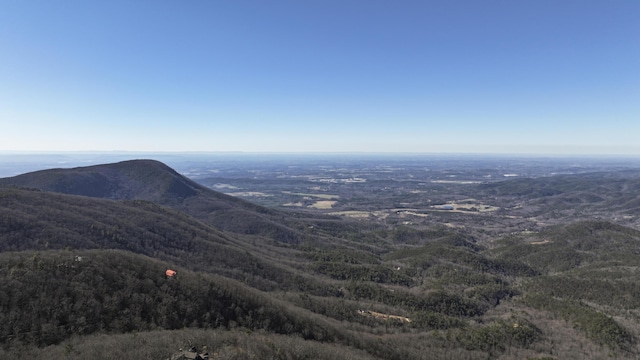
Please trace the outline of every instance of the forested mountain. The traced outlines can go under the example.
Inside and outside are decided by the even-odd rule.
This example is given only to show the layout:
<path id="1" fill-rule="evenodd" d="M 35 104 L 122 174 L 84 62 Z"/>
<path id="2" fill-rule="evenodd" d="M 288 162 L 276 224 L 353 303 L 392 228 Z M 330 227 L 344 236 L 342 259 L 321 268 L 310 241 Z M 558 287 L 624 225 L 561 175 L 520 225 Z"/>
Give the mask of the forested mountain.
<path id="1" fill-rule="evenodd" d="M 174 204 L 206 190 L 205 188 L 190 180 L 185 178 L 161 162 L 150 160 L 132 160 L 117 163 L 67 169 L 54 169 L 38 171 L 9 178 L 0 179 L 0 184 L 9 184 L 24 187 L 36 188 L 47 191 L 119 200 L 128 199 L 134 199 L 147 200 L 165 204 Z M 226 202 L 241 203 L 241 201 L 231 198 L 225 198 Z"/>
<path id="2" fill-rule="evenodd" d="M 146 200 L 179 210 L 224 230 L 245 234 L 267 235 L 271 238 L 286 242 L 299 242 L 301 234 L 296 230 L 291 228 L 292 219 L 300 216 L 270 209 L 209 189 L 181 175 L 161 162 L 150 160 L 132 160 L 117 163 L 67 169 L 54 169 L 38 171 L 0 180 L 0 185 L 10 185 L 52 192 L 116 200 Z"/>
<path id="3" fill-rule="evenodd" d="M 297 279 L 287 268 L 280 263 L 255 257 L 251 252 L 266 251 L 264 247 L 260 250 L 262 238 L 243 241 L 238 238 L 215 229 L 183 213 L 146 201 L 116 201 L 13 188 L 0 188 L 0 251 L 77 249 L 120 249 L 161 259 L 189 268 L 209 271 L 244 279 L 261 288 L 284 287 L 296 286 L 290 283 Z"/>
<path id="4" fill-rule="evenodd" d="M 215 359 L 278 358 L 483 359 L 489 358 L 526 359 L 638 358 L 640 287 L 636 278 L 640 262 L 640 231 L 602 220 L 580 221 L 512 234 L 481 244 L 466 229 L 447 226 L 416 227 L 400 226 L 388 227 L 267 209 L 203 188 L 153 160 L 83 168 L 38 172 L 1 180 L 0 202 L 0 357 L 97 358 L 169 358 L 180 347 L 207 345 Z M 217 217 L 236 221 L 232 228 L 215 226 Z M 507 191 L 509 184 L 487 187 L 484 191 Z M 281 233 L 272 228 L 282 229 L 292 236 L 288 241 Z M 165 269 L 177 270 L 177 276 L 167 277 Z M 258 218 L 261 231 L 250 231 Z M 118 344 L 109 349 L 101 346 L 108 343 Z M 510 185 L 521 189 L 520 180 Z"/>
<path id="5" fill-rule="evenodd" d="M 122 333 L 158 329 L 180 329 L 186 327 L 213 328 L 238 326 L 284 334 L 296 334 L 307 339 L 336 340 L 343 336 L 335 325 L 316 317 L 312 313 L 276 300 L 266 294 L 225 278 L 200 272 L 194 272 L 143 256 L 116 250 L 88 250 L 84 251 L 60 251 L 5 253 L 0 254 L 1 286 L 0 339 L 43 345 L 55 344 L 71 336 L 97 333 Z M 171 277 L 165 275 L 167 267 L 177 269 L 177 274 Z"/>

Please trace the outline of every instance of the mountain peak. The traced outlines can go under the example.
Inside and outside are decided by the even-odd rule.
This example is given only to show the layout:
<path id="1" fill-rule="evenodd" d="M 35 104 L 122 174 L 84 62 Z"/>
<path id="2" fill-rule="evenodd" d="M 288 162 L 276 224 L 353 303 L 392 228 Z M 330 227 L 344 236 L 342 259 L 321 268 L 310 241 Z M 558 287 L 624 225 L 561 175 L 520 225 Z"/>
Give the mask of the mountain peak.
<path id="1" fill-rule="evenodd" d="M 220 229 L 238 233 L 263 235 L 285 242 L 297 241 L 299 234 L 280 222 L 279 217 L 274 215 L 275 211 L 207 188 L 181 175 L 165 164 L 156 160 L 140 159 L 107 164 L 65 169 L 48 169 L 0 179 L 0 185 L 9 185 L 28 188 L 33 188 L 45 191 L 115 200 L 146 200 L 177 209 Z"/>
<path id="2" fill-rule="evenodd" d="M 163 163 L 155 160 L 142 159 L 125 161 L 117 163 L 67 169 L 52 169 L 23 174 L 10 178 L 0 179 L 0 184 L 8 184 L 26 187 L 38 188 L 42 190 L 77 195 L 105 198 L 118 200 L 123 199 L 137 199 L 155 201 L 163 203 L 174 203 L 186 198 L 197 195 L 203 187 L 179 174 Z"/>

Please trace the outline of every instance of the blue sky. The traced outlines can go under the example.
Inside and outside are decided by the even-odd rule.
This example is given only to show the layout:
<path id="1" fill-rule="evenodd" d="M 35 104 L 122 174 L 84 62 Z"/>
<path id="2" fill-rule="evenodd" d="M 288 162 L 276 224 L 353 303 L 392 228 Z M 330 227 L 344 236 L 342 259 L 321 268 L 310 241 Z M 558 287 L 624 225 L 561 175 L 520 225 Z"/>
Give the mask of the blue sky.
<path id="1" fill-rule="evenodd" d="M 640 0 L 425 1 L 316 1 L 170 0 L 136 1 L 0 0 L 0 151 L 235 151 L 258 152 L 432 152 L 640 154 Z"/>

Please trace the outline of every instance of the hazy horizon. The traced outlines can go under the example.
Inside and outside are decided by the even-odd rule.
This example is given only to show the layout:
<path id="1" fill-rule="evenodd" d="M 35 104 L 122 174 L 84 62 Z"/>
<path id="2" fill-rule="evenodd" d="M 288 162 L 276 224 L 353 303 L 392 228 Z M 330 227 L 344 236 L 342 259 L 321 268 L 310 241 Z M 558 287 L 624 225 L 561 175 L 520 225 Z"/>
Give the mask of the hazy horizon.
<path id="1" fill-rule="evenodd" d="M 161 152 L 316 153 L 576 155 L 640 156 L 640 46 L 640 1 L 431 2 L 331 1 L 249 3 L 242 1 L 125 1 L 95 2 L 65 1 L 7 1 L 0 3 L 0 126 L 0 153 L 87 152 Z"/>

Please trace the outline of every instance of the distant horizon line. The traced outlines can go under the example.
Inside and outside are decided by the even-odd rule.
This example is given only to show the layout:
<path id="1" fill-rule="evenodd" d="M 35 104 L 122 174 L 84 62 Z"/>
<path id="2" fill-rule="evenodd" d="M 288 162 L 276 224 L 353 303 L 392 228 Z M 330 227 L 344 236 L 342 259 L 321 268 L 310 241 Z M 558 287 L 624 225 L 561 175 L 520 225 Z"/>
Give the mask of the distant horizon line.
<path id="1" fill-rule="evenodd" d="M 368 156 L 441 156 L 445 155 L 458 156 L 472 156 L 527 157 L 565 157 L 569 158 L 576 157 L 600 157 L 613 158 L 617 157 L 632 158 L 640 158 L 640 153 L 565 153 L 543 152 L 481 152 L 421 151 L 412 152 L 406 151 L 400 151 L 396 152 L 392 151 L 243 151 L 239 150 L 229 151 L 191 151 L 187 150 L 183 151 L 164 151 L 142 150 L 53 150 L 49 151 L 39 150 L 0 150 L 0 155 L 255 155 L 298 155 L 321 156 L 347 156 L 351 155 Z"/>

